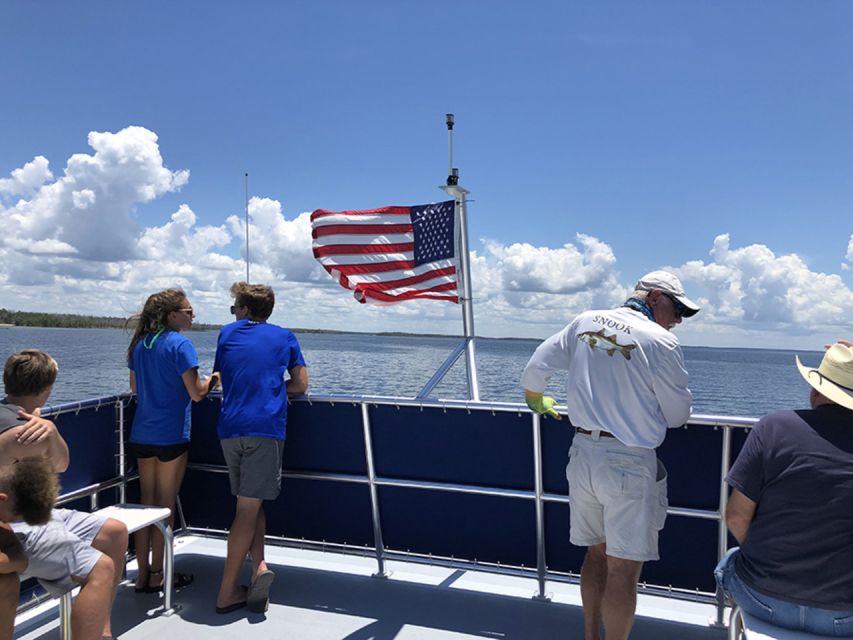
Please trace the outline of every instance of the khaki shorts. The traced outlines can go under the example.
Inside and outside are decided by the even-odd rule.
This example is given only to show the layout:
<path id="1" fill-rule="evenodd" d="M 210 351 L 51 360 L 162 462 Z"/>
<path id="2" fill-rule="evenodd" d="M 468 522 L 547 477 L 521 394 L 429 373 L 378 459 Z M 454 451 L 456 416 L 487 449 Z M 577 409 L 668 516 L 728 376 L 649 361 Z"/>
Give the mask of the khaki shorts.
<path id="1" fill-rule="evenodd" d="M 54 509 L 49 522 L 43 525 L 33 526 L 21 522 L 12 524 L 13 530 L 20 541 L 28 559 L 28 566 L 21 578 L 35 577 L 52 596 L 57 597 L 77 586 L 70 576 L 86 579 L 102 554 L 90 545 L 108 518 L 83 512 L 66 509 Z"/>
<path id="2" fill-rule="evenodd" d="M 272 500 L 276 499 L 280 493 L 284 440 L 280 439 L 252 436 L 222 439 L 221 444 L 226 464 L 228 468 L 231 492 L 233 496 Z"/>
<path id="3" fill-rule="evenodd" d="M 654 450 L 627 446 L 614 438 L 593 436 L 576 433 L 569 454 L 570 458 L 567 468 L 570 502 L 570 542 L 579 546 L 590 546 L 605 543 L 607 556 L 638 561 L 658 560 L 658 533 L 664 526 L 668 504 L 666 471 L 658 460 Z"/>

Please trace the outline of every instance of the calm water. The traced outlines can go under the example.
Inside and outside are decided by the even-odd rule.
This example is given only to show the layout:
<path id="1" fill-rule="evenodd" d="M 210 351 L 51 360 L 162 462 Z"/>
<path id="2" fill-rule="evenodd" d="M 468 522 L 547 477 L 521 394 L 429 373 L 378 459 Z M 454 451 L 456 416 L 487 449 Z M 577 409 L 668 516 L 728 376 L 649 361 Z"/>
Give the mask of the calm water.
<path id="1" fill-rule="evenodd" d="M 454 338 L 446 338 L 298 333 L 309 369 L 311 392 L 319 393 L 371 394 L 413 396 L 418 392 L 459 341 Z M 803 407 L 807 405 L 808 387 L 794 367 L 794 355 L 799 354 L 804 363 L 816 366 L 821 356 L 819 352 L 685 347 L 684 352 L 694 398 L 694 412 L 754 417 L 779 408 Z M 50 353 L 59 361 L 60 373 L 50 403 L 57 404 L 117 393 L 128 389 L 125 355 L 130 333 L 114 329 L 74 329 L 15 328 L 0 330 L 0 355 L 3 359 L 16 350 L 34 346 Z M 478 366 L 482 400 L 521 401 L 520 373 L 539 342 L 527 340 L 483 340 L 478 343 Z M 445 398 L 466 398 L 465 365 L 462 357 L 432 395 Z M 213 363 L 217 331 L 188 333 L 198 352 L 201 372 L 209 375 Z M 564 378 L 556 377 L 550 388 L 560 401 L 564 401 Z"/>

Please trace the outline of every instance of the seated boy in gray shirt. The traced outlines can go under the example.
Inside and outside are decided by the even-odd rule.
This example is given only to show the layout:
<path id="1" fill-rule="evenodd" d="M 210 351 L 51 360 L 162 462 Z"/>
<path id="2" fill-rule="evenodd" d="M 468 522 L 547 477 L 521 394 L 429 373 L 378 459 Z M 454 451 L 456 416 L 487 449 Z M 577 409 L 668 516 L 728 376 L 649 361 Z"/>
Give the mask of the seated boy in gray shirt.
<path id="1" fill-rule="evenodd" d="M 80 584 L 82 593 L 73 602 L 71 618 L 72 635 L 77 640 L 94 640 L 112 637 L 110 613 L 127 546 L 128 535 L 125 525 L 119 521 L 67 509 L 54 509 L 47 524 L 34 526 L 21 522 L 12 523 L 12 528 L 26 553 L 28 564 L 23 576 L 36 577 L 51 594 L 58 595 Z M 57 472 L 63 472 L 69 465 L 68 447 L 53 422 L 39 417 L 39 408 L 47 401 L 58 373 L 58 367 L 54 359 L 42 351 L 29 349 L 12 355 L 6 362 L 3 376 L 6 396 L 0 403 L 0 466 L 32 455 L 45 454 Z"/>
<path id="2" fill-rule="evenodd" d="M 44 456 L 26 457 L 15 464 L 0 465 L 0 640 L 10 640 L 13 636 L 15 614 L 19 599 L 19 576 L 27 568 L 27 560 L 23 548 L 9 525 L 13 520 L 22 520 L 33 525 L 46 523 L 49 519 L 58 494 L 58 484 L 57 477 L 50 462 Z"/>

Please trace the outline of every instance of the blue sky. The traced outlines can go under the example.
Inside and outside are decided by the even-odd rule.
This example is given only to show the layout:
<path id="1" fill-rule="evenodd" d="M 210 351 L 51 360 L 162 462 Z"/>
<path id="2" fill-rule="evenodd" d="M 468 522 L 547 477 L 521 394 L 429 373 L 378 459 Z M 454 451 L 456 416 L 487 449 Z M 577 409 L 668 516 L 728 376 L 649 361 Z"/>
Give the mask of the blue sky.
<path id="1" fill-rule="evenodd" d="M 176 284 L 186 288 L 203 321 L 227 321 L 228 284 L 242 275 L 240 219 L 244 208 L 243 173 L 249 171 L 256 277 L 275 285 L 280 301 L 274 320 L 291 326 L 460 333 L 462 311 L 446 303 L 412 303 L 391 308 L 362 307 L 327 277 L 312 259 L 304 211 L 435 202 L 446 173 L 445 112 L 456 114 L 454 158 L 473 200 L 469 209 L 478 334 L 544 338 L 586 307 L 617 305 L 640 274 L 663 266 L 675 270 L 705 309 L 675 330 L 686 344 L 810 348 L 853 333 L 853 77 L 852 4 L 845 2 L 423 2 L 13 2 L 0 4 L 0 53 L 5 61 L 0 109 L 0 217 L 7 232 L 0 242 L 0 307 L 129 314 L 154 290 Z"/>

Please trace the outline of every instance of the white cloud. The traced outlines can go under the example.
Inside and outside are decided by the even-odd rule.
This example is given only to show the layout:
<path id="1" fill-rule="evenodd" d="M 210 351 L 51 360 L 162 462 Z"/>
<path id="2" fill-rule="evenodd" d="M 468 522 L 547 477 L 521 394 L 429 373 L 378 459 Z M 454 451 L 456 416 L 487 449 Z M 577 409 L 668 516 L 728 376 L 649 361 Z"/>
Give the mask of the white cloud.
<path id="1" fill-rule="evenodd" d="M 13 170 L 10 178 L 0 179 L 0 196 L 7 194 L 11 196 L 31 194 L 39 188 L 46 182 L 53 179 L 53 174 L 50 172 L 48 160 L 42 156 L 36 156 L 33 160 L 25 164 L 23 167 Z"/>
<path id="2" fill-rule="evenodd" d="M 853 264 L 853 235 L 852 233 L 848 242 L 846 257 L 846 262 L 842 263 L 842 269 L 849 270 Z"/>
<path id="3" fill-rule="evenodd" d="M 812 271 L 804 260 L 795 254 L 777 256 L 768 246 L 757 244 L 735 249 L 731 248 L 729 234 L 716 236 L 711 252 L 712 262 L 694 261 L 687 262 L 676 270 L 686 281 L 701 284 L 708 293 L 702 300 L 704 309 L 696 318 L 706 323 L 727 323 L 749 329 L 762 330 L 794 331 L 806 328 L 816 329 L 836 327 L 840 330 L 848 330 L 849 318 L 853 316 L 853 293 L 838 275 Z"/>
<path id="4" fill-rule="evenodd" d="M 0 189 L 11 194 L 32 194 L 4 210 L 0 205 L 0 217 L 6 238 L 21 242 L 57 244 L 74 249 L 66 252 L 88 260 L 113 261 L 136 257 L 138 253 L 137 240 L 140 231 L 129 215 L 134 206 L 180 188 L 188 179 L 189 171 L 171 171 L 164 165 L 155 134 L 145 128 L 132 126 L 115 133 L 105 132 L 91 132 L 87 139 L 95 154 L 75 154 L 69 158 L 63 176 L 53 183 L 46 158 L 38 156 L 0 184 Z"/>
<path id="5" fill-rule="evenodd" d="M 222 248 L 229 244 L 232 238 L 224 226 L 212 226 L 196 227 L 196 215 L 188 205 L 182 204 L 176 212 L 172 214 L 170 221 L 160 227 L 146 228 L 138 241 L 138 253 L 141 258 L 160 261 L 167 260 L 192 263 L 205 258 L 213 248 Z"/>
<path id="6" fill-rule="evenodd" d="M 86 209 L 95 203 L 96 199 L 95 193 L 90 189 L 84 189 L 72 192 L 72 198 L 73 206 L 78 209 Z"/>
<path id="7" fill-rule="evenodd" d="M 597 288 L 610 281 L 616 259 L 610 247 L 592 236 L 578 234 L 577 239 L 583 250 L 569 243 L 560 248 L 536 247 L 526 243 L 513 244 L 507 247 L 491 241 L 485 241 L 486 249 L 501 271 L 503 288 L 512 291 L 548 292 L 553 293 L 574 293 Z"/>
<path id="8" fill-rule="evenodd" d="M 285 280 L 296 282 L 317 282 L 326 283 L 329 279 L 326 273 L 313 258 L 310 219 L 310 212 L 303 212 L 293 220 L 286 220 L 279 201 L 267 198 L 252 197 L 249 202 L 249 256 L 251 265 L 262 264 L 270 268 L 275 275 Z M 233 236 L 239 239 L 241 254 L 245 260 L 245 220 L 239 216 L 233 215 L 227 218 L 226 222 Z"/>
<path id="9" fill-rule="evenodd" d="M 116 133 L 91 133 L 88 139 L 94 153 L 71 156 L 61 177 L 55 180 L 44 157 L 38 156 L 0 181 L 0 284 L 0 306 L 22 309 L 130 315 L 152 291 L 178 285 L 188 292 L 203 321 L 227 322 L 230 283 L 245 277 L 245 222 L 241 215 L 231 215 L 219 225 L 201 224 L 190 203 L 181 204 L 162 225 L 143 227 L 134 222 L 133 211 L 138 204 L 154 200 L 185 185 L 190 172 L 168 170 L 161 155 L 156 134 L 141 127 L 129 127 Z M 838 275 L 815 272 L 797 254 L 777 255 L 768 245 L 733 246 L 728 233 L 714 239 L 708 258 L 670 267 L 684 280 L 688 293 L 704 307 L 699 315 L 684 322 L 676 331 L 689 344 L 783 345 L 797 335 L 839 337 L 849 333 L 849 318 L 853 316 L 853 294 Z M 619 271 L 618 256 L 604 239 L 578 233 L 573 241 L 557 247 L 483 240 L 471 253 L 476 332 L 481 335 L 541 337 L 555 331 L 583 309 L 614 307 L 626 299 L 636 274 L 625 281 Z M 279 200 L 254 196 L 249 203 L 251 280 L 272 284 L 280 301 L 272 320 L 293 326 L 461 334 L 461 309 L 456 305 L 423 301 L 382 308 L 358 304 L 313 260 L 309 212 L 288 219 Z M 845 266 L 853 266 L 853 235 L 848 242 Z M 667 266 L 649 263 L 648 270 Z"/>

